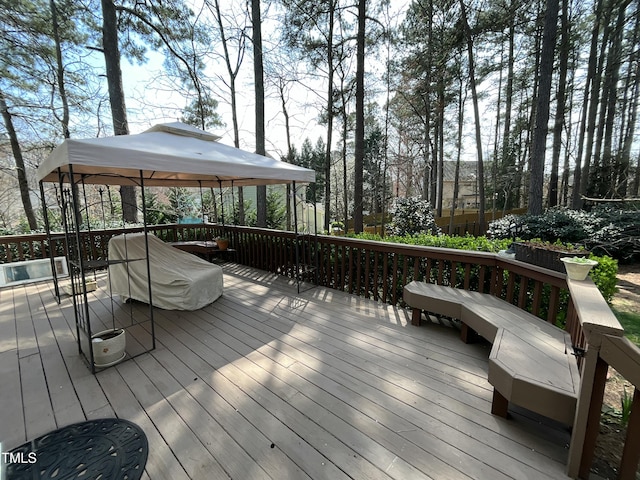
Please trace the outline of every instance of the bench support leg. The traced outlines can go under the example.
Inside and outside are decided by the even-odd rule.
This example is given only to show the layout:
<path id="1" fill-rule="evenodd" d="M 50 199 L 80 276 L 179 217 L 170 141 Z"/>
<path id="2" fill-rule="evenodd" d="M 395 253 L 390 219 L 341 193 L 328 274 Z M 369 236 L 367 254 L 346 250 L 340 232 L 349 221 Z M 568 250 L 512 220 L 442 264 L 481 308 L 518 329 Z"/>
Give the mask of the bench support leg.
<path id="1" fill-rule="evenodd" d="M 461 324 L 460 336 L 462 341 L 466 344 L 474 343 L 477 339 L 477 333 L 466 324 L 463 321 Z"/>
<path id="2" fill-rule="evenodd" d="M 413 308 L 412 311 L 412 317 L 411 321 L 412 325 L 416 326 L 420 326 L 421 324 L 421 320 L 422 310 L 418 308 Z"/>
<path id="3" fill-rule="evenodd" d="M 508 400 L 494 388 L 493 397 L 492 407 L 491 412 L 493 414 L 504 418 L 508 418 Z"/>

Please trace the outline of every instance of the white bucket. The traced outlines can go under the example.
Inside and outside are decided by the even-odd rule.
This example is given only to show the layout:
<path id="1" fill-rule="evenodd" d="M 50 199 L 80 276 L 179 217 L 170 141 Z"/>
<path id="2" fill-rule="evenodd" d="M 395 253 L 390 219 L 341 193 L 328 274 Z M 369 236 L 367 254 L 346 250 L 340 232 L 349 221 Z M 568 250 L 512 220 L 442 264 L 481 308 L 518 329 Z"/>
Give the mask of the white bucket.
<path id="1" fill-rule="evenodd" d="M 112 365 L 120 361 L 125 357 L 126 341 L 125 331 L 122 329 L 111 329 L 96 333 L 92 337 L 92 344 L 94 360 L 94 364 L 99 367 Z"/>

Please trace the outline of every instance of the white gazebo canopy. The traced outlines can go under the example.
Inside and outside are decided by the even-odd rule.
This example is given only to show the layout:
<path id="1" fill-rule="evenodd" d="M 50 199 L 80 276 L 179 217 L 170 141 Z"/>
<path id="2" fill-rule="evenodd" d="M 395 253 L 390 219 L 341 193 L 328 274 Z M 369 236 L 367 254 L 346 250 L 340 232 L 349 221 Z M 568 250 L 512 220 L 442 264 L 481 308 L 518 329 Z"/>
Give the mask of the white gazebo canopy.
<path id="1" fill-rule="evenodd" d="M 67 139 L 53 150 L 49 157 L 38 167 L 37 177 L 40 182 L 59 182 L 59 172 L 65 173 L 66 181 L 72 169 L 75 181 L 91 184 L 140 185 L 141 179 L 145 186 L 173 186 L 218 187 L 297 183 L 311 183 L 315 181 L 315 171 L 218 143 L 219 137 L 194 127 L 178 122 L 157 125 L 142 133 L 138 134 L 86 139 Z"/>

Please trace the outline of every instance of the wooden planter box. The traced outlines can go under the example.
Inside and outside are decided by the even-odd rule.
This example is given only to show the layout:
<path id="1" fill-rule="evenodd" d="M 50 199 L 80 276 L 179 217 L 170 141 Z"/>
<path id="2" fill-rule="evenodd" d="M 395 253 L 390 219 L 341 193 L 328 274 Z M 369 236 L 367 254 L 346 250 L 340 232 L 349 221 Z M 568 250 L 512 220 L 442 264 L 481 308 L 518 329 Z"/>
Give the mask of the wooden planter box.
<path id="1" fill-rule="evenodd" d="M 528 263 L 552 270 L 563 273 L 565 273 L 565 268 L 563 263 L 559 258 L 566 257 L 586 256 L 590 253 L 587 251 L 577 251 L 571 252 L 540 247 L 531 244 L 523 243 L 514 243 L 515 259 L 521 261 Z"/>

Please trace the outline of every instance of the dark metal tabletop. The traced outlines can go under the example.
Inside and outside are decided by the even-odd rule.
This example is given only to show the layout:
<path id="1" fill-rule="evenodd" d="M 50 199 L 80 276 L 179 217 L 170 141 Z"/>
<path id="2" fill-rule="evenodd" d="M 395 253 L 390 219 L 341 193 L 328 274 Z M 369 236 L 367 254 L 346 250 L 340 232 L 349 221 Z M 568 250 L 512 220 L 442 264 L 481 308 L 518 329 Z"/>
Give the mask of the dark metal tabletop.
<path id="1" fill-rule="evenodd" d="M 73 424 L 49 433 L 11 450 L 13 461 L 6 466 L 7 480 L 28 479 L 91 479 L 112 480 L 120 479 L 135 480 L 140 478 L 144 470 L 148 454 L 148 445 L 146 437 L 142 429 L 130 421 L 114 418 L 107 418 Z"/>

